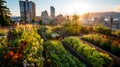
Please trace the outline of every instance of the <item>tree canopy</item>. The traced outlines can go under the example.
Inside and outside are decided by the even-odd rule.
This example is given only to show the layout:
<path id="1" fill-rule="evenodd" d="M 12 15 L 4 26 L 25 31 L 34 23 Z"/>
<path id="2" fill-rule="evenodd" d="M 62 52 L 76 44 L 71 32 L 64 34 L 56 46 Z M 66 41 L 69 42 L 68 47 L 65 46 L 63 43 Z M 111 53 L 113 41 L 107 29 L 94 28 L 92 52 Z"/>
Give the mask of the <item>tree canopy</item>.
<path id="1" fill-rule="evenodd" d="M 5 0 L 0 0 L 0 25 L 2 26 L 6 26 L 10 24 L 10 16 L 11 14 L 9 8 L 4 4 L 7 3 Z"/>

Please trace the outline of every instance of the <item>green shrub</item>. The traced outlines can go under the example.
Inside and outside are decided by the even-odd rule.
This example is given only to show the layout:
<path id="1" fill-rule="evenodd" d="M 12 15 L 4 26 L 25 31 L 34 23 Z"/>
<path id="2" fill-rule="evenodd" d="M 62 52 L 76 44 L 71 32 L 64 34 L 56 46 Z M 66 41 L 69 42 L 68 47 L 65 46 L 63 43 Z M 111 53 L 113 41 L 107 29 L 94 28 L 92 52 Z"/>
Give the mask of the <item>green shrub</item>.
<path id="1" fill-rule="evenodd" d="M 64 24 L 64 25 L 61 30 L 62 34 L 70 36 L 68 35 L 78 35 L 80 32 L 80 24 L 76 22 L 71 22 Z"/>
<path id="2" fill-rule="evenodd" d="M 90 32 L 89 31 L 87 27 L 85 26 L 80 26 L 80 33 L 86 34 Z"/>
<path id="3" fill-rule="evenodd" d="M 94 26 L 93 31 L 104 34 L 110 35 L 112 31 L 111 29 L 102 25 L 97 25 L 99 26 Z"/>
<path id="4" fill-rule="evenodd" d="M 114 35 L 118 37 L 120 37 L 120 30 L 114 30 L 116 31 L 112 31 L 112 35 Z"/>

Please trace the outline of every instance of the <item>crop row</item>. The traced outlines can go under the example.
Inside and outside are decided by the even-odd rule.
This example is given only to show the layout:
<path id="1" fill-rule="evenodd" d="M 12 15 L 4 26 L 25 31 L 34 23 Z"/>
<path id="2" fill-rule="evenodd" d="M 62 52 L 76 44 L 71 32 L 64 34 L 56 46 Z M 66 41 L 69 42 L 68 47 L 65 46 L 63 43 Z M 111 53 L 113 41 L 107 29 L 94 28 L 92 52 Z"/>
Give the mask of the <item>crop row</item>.
<path id="1" fill-rule="evenodd" d="M 46 52 L 46 57 L 47 61 L 50 66 L 51 67 L 85 67 L 85 64 L 84 64 L 78 60 L 75 56 L 72 55 L 67 51 L 65 49 L 62 45 L 60 41 L 48 41 L 44 42 L 44 48 Z"/>
<path id="2" fill-rule="evenodd" d="M 36 66 L 39 67 L 43 67 L 44 63 L 44 58 L 42 57 L 43 45 L 42 47 L 43 40 L 39 35 L 38 33 L 37 35 L 37 30 L 32 27 L 34 26 L 28 25 L 24 26 L 19 26 L 16 28 L 10 29 L 8 36 L 8 38 L 1 42 L 0 47 L 1 45 L 1 50 L 0 55 L 1 55 L 0 57 L 2 61 L 0 61 L 0 66 L 5 67 L 9 67 L 7 66 L 13 67 L 18 66 L 16 67 L 21 67 L 26 66 L 31 67 L 32 65 L 32 67 Z M 7 43 L 4 43 L 5 42 Z"/>
<path id="3" fill-rule="evenodd" d="M 89 45 L 84 43 L 77 37 L 67 37 L 69 38 L 65 38 L 63 41 L 63 42 L 72 47 L 79 53 L 83 55 L 86 59 L 92 63 L 94 67 L 101 67 L 109 65 L 109 63 L 113 62 L 112 61 L 112 58 L 108 55 L 104 53 L 100 52 L 97 51 L 94 47 L 90 47 Z"/>
<path id="4" fill-rule="evenodd" d="M 88 41 L 101 48 L 110 52 L 119 57 L 120 57 L 120 53 L 119 55 L 120 51 L 120 41 L 118 40 L 114 40 L 105 35 L 97 34 L 87 34 L 89 35 L 85 35 L 82 37 L 83 39 Z"/>
<path id="5" fill-rule="evenodd" d="M 39 28 L 42 28 L 38 30 L 38 28 L 31 25 L 26 25 L 22 26 L 18 26 L 15 28 L 9 30 L 8 35 L 7 37 L 2 37 L 4 38 L 0 39 L 0 66 L 3 67 L 9 67 L 7 66 L 13 67 L 17 66 L 18 67 L 37 67 L 43 67 L 46 61 L 49 66 L 50 67 L 85 67 L 87 66 L 83 63 L 81 61 L 71 54 L 63 47 L 61 42 L 60 41 L 52 40 L 53 41 L 49 40 L 43 42 L 43 40 L 39 34 L 37 33 L 43 33 L 41 34 L 45 36 L 45 38 L 51 39 L 55 39 L 59 36 L 55 34 L 57 33 L 51 33 L 52 31 L 50 30 L 46 30 L 45 28 L 41 27 Z M 106 66 L 110 63 L 112 62 L 112 58 L 109 55 L 99 52 L 93 47 L 88 46 L 88 44 L 85 44 L 76 37 L 70 37 L 66 38 L 62 41 L 64 42 L 75 49 L 78 52 L 82 55 L 89 61 L 93 64 L 94 67 L 101 67 Z M 50 31 L 50 33 L 48 32 Z M 52 36 L 53 35 L 55 36 Z"/>

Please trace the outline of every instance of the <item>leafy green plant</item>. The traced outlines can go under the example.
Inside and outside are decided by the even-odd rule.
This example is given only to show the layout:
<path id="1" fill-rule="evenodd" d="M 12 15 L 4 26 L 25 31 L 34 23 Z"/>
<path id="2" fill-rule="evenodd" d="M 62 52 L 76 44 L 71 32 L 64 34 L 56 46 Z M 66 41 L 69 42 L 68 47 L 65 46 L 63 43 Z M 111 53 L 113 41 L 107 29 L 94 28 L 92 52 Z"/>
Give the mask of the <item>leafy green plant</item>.
<path id="1" fill-rule="evenodd" d="M 61 67 L 84 67 L 86 66 L 75 57 L 69 53 L 69 52 L 65 50 L 60 41 L 53 41 L 52 40 L 44 42 L 44 48 L 46 52 L 46 57 L 48 64 L 52 67 L 58 67 L 56 66 Z"/>
<path id="2" fill-rule="evenodd" d="M 118 54 L 120 51 L 120 41 L 118 40 L 114 40 L 111 38 L 105 35 L 99 34 L 87 34 L 89 35 L 84 35 L 82 38 L 85 40 L 90 42 L 103 49 L 108 50 L 106 51 L 110 52 L 115 55 L 119 57 L 120 57 L 120 54 Z"/>
<path id="3" fill-rule="evenodd" d="M 11 32 L 10 35 L 13 34 L 17 36 L 16 38 L 12 40 L 13 39 L 9 39 L 8 43 L 9 51 L 8 49 L 9 53 L 8 51 L 4 56 L 4 60 L 7 62 L 3 62 L 3 66 L 12 66 L 10 67 L 15 66 L 19 66 L 17 65 L 23 66 L 21 65 L 31 67 L 31 66 L 34 67 L 34 66 L 39 67 L 43 67 L 44 63 L 44 58 L 42 56 L 42 51 L 44 50 L 43 47 L 42 43 L 43 45 L 43 40 L 37 32 L 37 28 L 32 27 L 34 26 L 28 25 L 23 26 L 25 25 L 17 27 L 14 29 L 10 30 L 10 33 L 12 30 L 12 34 Z"/>
<path id="4" fill-rule="evenodd" d="M 59 34 L 54 32 L 50 30 L 47 30 L 47 31 L 42 34 L 47 38 L 52 39 L 59 37 L 61 36 Z"/>
<path id="5" fill-rule="evenodd" d="M 41 35 L 48 39 L 55 39 L 61 36 L 57 33 L 53 31 L 52 31 L 51 27 L 47 26 L 45 26 L 41 27 L 39 30 L 38 28 L 38 32 L 40 32 L 40 34 L 43 34 Z"/>
<path id="6" fill-rule="evenodd" d="M 2 37 L 1 39 L 0 37 L 0 66 L 1 64 L 1 63 L 3 60 L 5 53 L 9 50 L 7 48 L 7 44 L 6 37 Z"/>
<path id="7" fill-rule="evenodd" d="M 8 30 L 6 29 L 0 29 L 0 36 L 5 36 L 7 34 Z"/>
<path id="8" fill-rule="evenodd" d="M 74 49 L 77 50 L 79 53 L 86 57 L 87 60 L 89 60 L 93 64 L 94 67 L 103 67 L 104 64 L 106 64 L 106 65 L 109 64 L 112 61 L 112 58 L 108 55 L 107 54 L 104 54 L 104 55 L 107 55 L 107 57 L 105 57 L 102 55 L 101 54 L 98 54 L 102 52 L 99 52 L 94 47 L 91 47 L 88 44 L 83 43 L 78 37 L 68 37 L 64 39 L 63 42 L 64 42 L 75 49 Z M 106 61 L 107 59 L 108 61 Z M 102 54 L 103 54 L 103 53 Z"/>
<path id="9" fill-rule="evenodd" d="M 101 24 L 93 27 L 93 31 L 104 34 L 110 35 L 112 31 L 110 28 L 104 26 L 104 25 Z"/>
<path id="10" fill-rule="evenodd" d="M 118 37 L 120 37 L 120 30 L 114 30 L 116 31 L 112 31 L 112 35 L 114 35 Z"/>
<path id="11" fill-rule="evenodd" d="M 76 22 L 70 22 L 65 24 L 64 25 L 62 29 L 61 28 L 61 33 L 64 35 L 69 35 L 67 36 L 72 35 L 78 35 L 80 32 L 80 24 Z"/>
<path id="12" fill-rule="evenodd" d="M 85 26 L 81 26 L 80 29 L 80 33 L 86 34 L 90 32 L 89 31 L 87 27 Z"/>

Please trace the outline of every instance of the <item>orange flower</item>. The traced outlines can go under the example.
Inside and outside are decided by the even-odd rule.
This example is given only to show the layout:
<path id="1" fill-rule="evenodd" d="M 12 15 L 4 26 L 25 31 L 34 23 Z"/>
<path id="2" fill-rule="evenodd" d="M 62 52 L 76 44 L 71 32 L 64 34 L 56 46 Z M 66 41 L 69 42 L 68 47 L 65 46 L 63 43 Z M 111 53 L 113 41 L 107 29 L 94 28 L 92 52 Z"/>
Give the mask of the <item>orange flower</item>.
<path id="1" fill-rule="evenodd" d="M 12 51 L 10 51 L 9 54 L 10 56 L 14 56 L 14 52 Z"/>
<path id="2" fill-rule="evenodd" d="M 19 57 L 17 52 L 12 58 L 14 61 L 14 59 L 18 59 Z"/>

